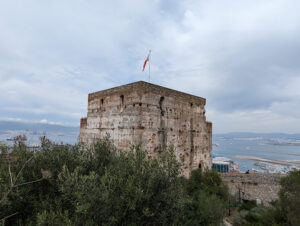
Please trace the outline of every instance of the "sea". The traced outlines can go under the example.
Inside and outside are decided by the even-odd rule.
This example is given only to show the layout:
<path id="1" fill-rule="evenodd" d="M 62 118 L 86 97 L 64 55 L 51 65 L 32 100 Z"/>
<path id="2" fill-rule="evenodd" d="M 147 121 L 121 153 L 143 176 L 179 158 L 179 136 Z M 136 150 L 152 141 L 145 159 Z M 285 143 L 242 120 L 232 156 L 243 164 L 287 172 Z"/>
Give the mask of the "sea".
<path id="1" fill-rule="evenodd" d="M 252 160 L 246 159 L 247 156 L 271 160 L 286 160 L 298 162 L 296 166 L 300 166 L 300 134 L 268 133 L 270 134 L 254 133 L 247 133 L 235 132 L 237 133 L 213 134 L 213 146 L 212 151 L 213 157 L 224 157 L 238 164 L 238 170 L 245 172 L 248 170 L 254 170 L 258 172 L 286 172 L 292 169 L 290 166 L 286 170 L 285 166 L 267 163 L 263 161 Z M 27 144 L 30 146 L 38 146 L 40 142 L 38 137 L 45 136 L 56 143 L 71 144 L 76 144 L 78 141 L 79 131 L 79 127 L 72 127 L 44 124 L 0 122 L 0 142 L 4 142 L 9 145 L 13 145 L 13 137 L 20 135 L 26 135 L 27 139 Z"/>
<path id="2" fill-rule="evenodd" d="M 260 172 L 266 172 L 267 170 L 262 168 L 261 166 L 267 165 L 267 169 L 271 164 L 258 161 L 238 158 L 238 156 L 250 156 L 257 157 L 262 159 L 277 160 L 288 160 L 297 162 L 298 161 L 300 162 L 300 134 L 267 134 L 245 133 L 230 133 L 228 134 L 217 134 L 213 135 L 213 148 L 212 152 L 214 157 L 225 157 L 239 164 L 238 169 L 244 172 L 248 170 L 254 170 Z M 277 166 L 280 168 L 278 171 L 283 167 Z"/>

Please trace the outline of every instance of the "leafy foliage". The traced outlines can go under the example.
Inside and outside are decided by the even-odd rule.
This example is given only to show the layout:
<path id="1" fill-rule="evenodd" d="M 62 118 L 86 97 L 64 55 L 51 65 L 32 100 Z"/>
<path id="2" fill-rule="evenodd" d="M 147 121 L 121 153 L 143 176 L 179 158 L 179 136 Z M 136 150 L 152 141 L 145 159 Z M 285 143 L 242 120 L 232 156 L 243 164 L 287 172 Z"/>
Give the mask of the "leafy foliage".
<path id="1" fill-rule="evenodd" d="M 293 171 L 288 177 L 282 178 L 281 183 L 281 189 L 279 193 L 280 200 L 280 204 L 281 208 L 285 210 L 286 214 L 287 220 L 291 225 L 300 225 L 300 175 L 300 171 Z"/>
<path id="2" fill-rule="evenodd" d="M 271 207 L 256 206 L 254 202 L 250 202 L 244 205 L 240 208 L 240 212 L 235 216 L 235 225 L 246 225 L 271 226 L 275 225 L 282 226 L 293 226 L 300 225 L 300 171 L 294 171 L 289 175 L 282 178 L 280 183 L 281 187 L 279 194 L 279 200 L 273 203 Z"/>
<path id="3" fill-rule="evenodd" d="M 239 208 L 240 212 L 242 210 L 248 210 L 248 211 L 256 207 L 257 205 L 256 206 L 256 201 L 254 200 L 249 200 L 248 202 L 244 202 Z"/>
<path id="4" fill-rule="evenodd" d="M 7 225 L 218 225 L 223 219 L 225 212 L 225 205 L 227 198 L 227 188 L 222 182 L 218 174 L 210 171 L 203 173 L 199 170 L 193 172 L 190 179 L 180 178 L 180 166 L 176 159 L 172 149 L 166 150 L 156 158 L 150 159 L 138 146 L 127 152 L 118 152 L 108 138 L 99 141 L 90 148 L 83 145 L 57 145 L 44 138 L 40 139 L 42 146 L 40 150 L 32 151 L 26 148 L 24 137 L 19 137 L 13 149 L 10 153 L 5 145 L 0 146 L 0 224 Z"/>

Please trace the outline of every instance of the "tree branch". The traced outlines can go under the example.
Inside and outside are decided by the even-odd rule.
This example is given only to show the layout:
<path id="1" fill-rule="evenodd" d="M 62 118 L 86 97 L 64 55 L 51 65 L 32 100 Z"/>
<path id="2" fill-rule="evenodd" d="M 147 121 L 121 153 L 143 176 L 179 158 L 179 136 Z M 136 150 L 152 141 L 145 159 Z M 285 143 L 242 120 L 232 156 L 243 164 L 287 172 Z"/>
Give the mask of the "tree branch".
<path id="1" fill-rule="evenodd" d="M 28 163 L 33 159 L 34 155 L 32 156 L 24 163 L 22 167 L 18 173 L 14 182 L 14 184 L 15 184 L 18 178 L 25 167 L 27 163 Z"/>
<path id="2" fill-rule="evenodd" d="M 15 212 L 17 213 L 12 214 L 1 219 L 0 218 L 0 222 L 5 220 L 6 219 L 7 219 L 18 214 L 19 214 L 19 212 Z"/>
<path id="3" fill-rule="evenodd" d="M 44 180 L 44 178 L 42 178 L 32 181 L 23 183 L 16 185 L 12 186 L 14 187 L 18 187 L 23 185 L 30 184 Z"/>
<path id="4" fill-rule="evenodd" d="M 8 167 L 10 176 L 11 188 L 13 185 L 13 180 L 11 172 L 11 168 L 10 161 L 8 157 L 8 155 L 7 153 Z"/>
<path id="5" fill-rule="evenodd" d="M 13 189 L 16 182 L 18 178 L 21 174 L 21 173 L 27 164 L 33 159 L 34 155 L 32 156 L 25 162 L 20 170 L 17 175 L 14 182 L 11 184 L 10 188 L 4 195 L 1 199 L 0 201 L 0 205 L 2 203 L 12 190 Z"/>

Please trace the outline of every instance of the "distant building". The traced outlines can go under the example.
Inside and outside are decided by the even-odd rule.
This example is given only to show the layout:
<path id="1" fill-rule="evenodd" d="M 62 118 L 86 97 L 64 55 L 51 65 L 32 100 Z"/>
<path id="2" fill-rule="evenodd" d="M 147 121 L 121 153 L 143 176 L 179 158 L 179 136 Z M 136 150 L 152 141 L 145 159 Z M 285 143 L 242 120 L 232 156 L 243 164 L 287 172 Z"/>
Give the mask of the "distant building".
<path id="1" fill-rule="evenodd" d="M 177 159 L 182 161 L 182 165 L 183 175 L 188 177 L 191 171 L 197 168 L 206 169 L 211 168 L 212 160 L 212 123 L 206 121 L 205 112 L 206 99 L 149 83 L 140 81 L 110 89 L 88 94 L 88 110 L 87 117 L 81 119 L 80 126 L 80 142 L 92 143 L 96 138 L 102 138 L 109 133 L 117 148 L 121 150 L 127 150 L 133 145 L 140 144 L 142 149 L 147 151 L 148 156 L 152 157 L 162 152 L 164 147 L 173 145 Z"/>
<path id="2" fill-rule="evenodd" d="M 221 161 L 213 161 L 212 165 L 212 169 L 216 170 L 217 172 L 224 173 L 228 173 L 230 169 L 230 164 L 229 162 Z"/>
<path id="3" fill-rule="evenodd" d="M 222 157 L 218 156 L 212 159 L 212 168 L 219 172 L 223 173 L 232 172 L 241 172 L 238 169 L 239 164 L 230 159 L 226 157 Z"/>

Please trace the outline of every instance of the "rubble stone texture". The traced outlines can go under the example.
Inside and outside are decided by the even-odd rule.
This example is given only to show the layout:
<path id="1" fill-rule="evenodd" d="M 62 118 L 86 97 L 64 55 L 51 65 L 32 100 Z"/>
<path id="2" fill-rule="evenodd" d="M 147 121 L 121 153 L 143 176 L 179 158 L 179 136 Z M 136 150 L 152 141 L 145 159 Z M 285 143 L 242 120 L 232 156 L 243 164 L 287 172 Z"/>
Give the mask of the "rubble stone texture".
<path id="1" fill-rule="evenodd" d="M 260 200 L 262 204 L 268 206 L 273 201 L 278 200 L 278 193 L 280 189 L 280 178 L 287 176 L 284 174 L 265 174 L 261 173 L 253 174 L 231 173 L 223 173 L 221 175 L 223 180 L 228 186 L 230 194 L 237 199 L 239 198 L 243 200 Z"/>
<path id="2" fill-rule="evenodd" d="M 81 119 L 80 126 L 80 142 L 84 142 L 90 144 L 97 138 L 103 138 L 108 133 L 119 150 L 129 150 L 132 145 L 141 145 L 142 150 L 145 150 L 150 158 L 154 157 L 163 151 L 165 147 L 173 146 L 177 158 L 182 164 L 182 175 L 188 177 L 192 169 L 200 168 L 203 169 L 211 169 L 212 157 L 212 123 L 206 121 L 205 112 L 206 99 L 145 82 L 137 82 L 110 89 L 89 94 L 88 97 L 88 110 L 87 117 Z"/>

